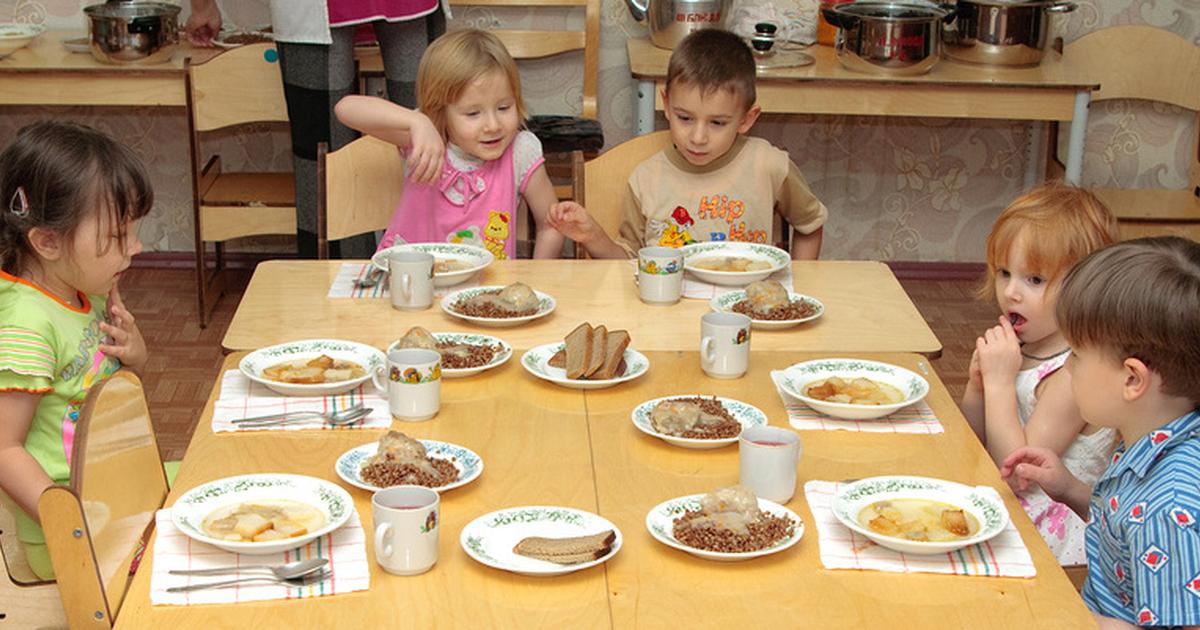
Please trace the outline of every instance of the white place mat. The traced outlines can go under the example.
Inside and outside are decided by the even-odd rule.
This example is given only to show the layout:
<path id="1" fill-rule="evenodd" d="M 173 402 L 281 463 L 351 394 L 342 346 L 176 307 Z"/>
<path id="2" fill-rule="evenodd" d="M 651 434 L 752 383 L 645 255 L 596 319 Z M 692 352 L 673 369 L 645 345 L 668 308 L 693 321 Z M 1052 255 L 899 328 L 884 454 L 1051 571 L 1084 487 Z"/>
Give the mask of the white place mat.
<path id="1" fill-rule="evenodd" d="M 275 554 L 259 555 L 240 555 L 195 541 L 174 527 L 169 508 L 156 512 L 157 538 L 154 551 L 150 590 L 151 604 L 156 605 L 225 604 L 252 601 L 316 597 L 369 589 L 370 568 L 366 549 L 366 537 L 358 513 L 354 511 L 344 526 L 299 548 Z M 242 565 L 277 564 L 310 558 L 327 558 L 331 561 L 326 568 L 331 574 L 329 579 L 308 587 L 293 588 L 261 582 L 182 593 L 167 593 L 166 588 L 221 581 L 251 575 L 251 573 L 214 576 L 180 576 L 168 574 L 170 570 L 200 569 Z"/>
<path id="2" fill-rule="evenodd" d="M 882 418 L 871 420 L 848 420 L 835 418 L 818 412 L 784 391 L 781 385 L 783 378 L 783 371 L 771 371 L 771 377 L 788 413 L 789 421 L 792 427 L 799 430 L 841 430 L 857 432 L 906 433 L 925 434 L 943 433 L 944 429 L 934 412 L 924 400 L 899 410 Z"/>
<path id="3" fill-rule="evenodd" d="M 838 520 L 831 509 L 832 501 L 840 484 L 836 482 L 812 480 L 805 483 L 805 495 L 815 521 L 822 564 L 829 569 L 851 569 L 906 573 L 931 573 L 999 577 L 1032 577 L 1037 574 L 1032 559 L 1019 533 L 1010 520 L 1002 532 L 990 540 L 949 553 L 930 555 L 905 554 L 883 547 L 847 528 Z"/>
<path id="4" fill-rule="evenodd" d="M 219 397 L 214 406 L 212 430 L 218 432 L 257 430 L 269 430 L 390 428 L 392 421 L 388 401 L 369 380 L 354 389 L 342 394 L 320 397 L 285 396 L 272 391 L 261 384 L 250 380 L 239 370 L 228 370 L 223 375 Z M 331 427 L 318 418 L 253 429 L 240 429 L 231 422 L 235 419 L 295 411 L 314 411 L 330 412 L 350 407 L 360 403 L 374 410 L 362 420 L 340 427 Z"/>
<path id="5" fill-rule="evenodd" d="M 367 276 L 371 263 L 343 263 L 340 268 L 327 294 L 327 299 L 352 298 L 381 298 L 386 299 L 390 297 L 389 278 L 385 275 L 375 286 L 363 288 L 355 286 L 355 282 Z M 448 287 L 434 287 L 434 298 L 439 299 L 452 292 L 465 288 L 479 286 L 479 274 L 470 280 Z"/>

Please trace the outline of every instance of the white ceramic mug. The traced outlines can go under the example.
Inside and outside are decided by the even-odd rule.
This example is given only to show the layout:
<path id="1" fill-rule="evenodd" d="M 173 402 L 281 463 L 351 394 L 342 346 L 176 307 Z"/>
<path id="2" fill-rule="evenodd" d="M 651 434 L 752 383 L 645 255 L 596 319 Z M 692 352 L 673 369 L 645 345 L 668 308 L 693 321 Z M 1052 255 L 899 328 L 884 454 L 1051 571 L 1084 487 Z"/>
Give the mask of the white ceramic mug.
<path id="1" fill-rule="evenodd" d="M 736 313 L 718 312 L 710 312 L 702 316 L 700 352 L 701 368 L 711 378 L 726 379 L 740 378 L 747 371 L 750 349 L 750 338 L 751 320 L 748 316 Z"/>
<path id="2" fill-rule="evenodd" d="M 796 490 L 797 468 L 801 450 L 801 443 L 798 434 L 791 430 L 768 426 L 756 426 L 745 429 L 741 434 L 739 440 L 739 483 L 752 489 L 758 497 L 782 504 L 790 500 Z"/>
<path id="3" fill-rule="evenodd" d="M 434 288 L 433 277 L 434 256 L 428 253 L 415 251 L 393 251 L 388 256 L 388 269 L 390 276 L 390 298 L 394 308 L 405 310 L 418 310 L 428 308 L 432 305 Z"/>
<path id="4" fill-rule="evenodd" d="M 411 486 L 396 486 L 376 491 L 372 498 L 372 504 L 375 558 L 384 570 L 397 575 L 416 575 L 428 571 L 437 562 L 440 513 L 440 498 L 437 492 L 425 487 Z"/>
<path id="5" fill-rule="evenodd" d="M 432 350 L 415 348 L 393 350 L 388 353 L 386 366 L 372 376 L 376 387 L 387 394 L 390 412 L 395 418 L 405 421 L 419 421 L 435 417 L 440 407 L 441 361 L 440 354 Z"/>
<path id="6" fill-rule="evenodd" d="M 680 249 L 667 247 L 655 246 L 641 248 L 638 253 L 638 281 L 639 297 L 645 303 L 662 305 L 673 304 L 679 301 L 682 294 L 683 272 L 683 255 Z"/>

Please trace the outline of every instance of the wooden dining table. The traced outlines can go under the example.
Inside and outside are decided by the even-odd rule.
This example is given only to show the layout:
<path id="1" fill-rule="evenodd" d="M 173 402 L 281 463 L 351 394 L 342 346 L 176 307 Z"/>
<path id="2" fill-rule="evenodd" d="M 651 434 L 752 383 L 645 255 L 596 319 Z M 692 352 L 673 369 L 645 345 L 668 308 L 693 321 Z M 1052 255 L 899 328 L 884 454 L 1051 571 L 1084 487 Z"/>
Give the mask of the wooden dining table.
<path id="1" fill-rule="evenodd" d="M 922 435 L 803 430 L 796 495 L 786 504 L 807 523 L 803 538 L 790 549 L 749 561 L 732 563 L 703 560 L 656 542 L 644 526 L 647 511 L 664 500 L 737 483 L 737 446 L 703 451 L 679 449 L 638 431 L 629 419 L 632 407 L 659 396 L 697 394 L 732 397 L 762 408 L 772 426 L 788 426 L 785 410 L 768 372 L 826 354 L 760 350 L 753 353 L 748 374 L 737 380 L 712 380 L 703 375 L 694 351 L 650 351 L 648 374 L 613 388 L 585 392 L 549 384 L 526 372 L 516 360 L 473 377 L 444 381 L 440 413 L 429 422 L 392 424 L 412 436 L 454 442 L 480 453 L 485 467 L 481 478 L 442 496 L 438 563 L 428 573 L 407 578 L 387 574 L 376 564 L 370 543 L 371 584 L 367 591 L 323 597 L 217 605 L 151 606 L 149 596 L 151 570 L 138 571 L 116 619 L 117 628 L 373 627 L 523 627 L 620 628 L 664 626 L 846 628 L 878 627 L 929 628 L 1078 628 L 1094 626 L 1092 618 L 961 415 L 925 356 L 908 353 L 847 353 L 903 366 L 923 374 L 931 384 L 927 400 L 946 432 Z M 923 475 L 996 488 L 1032 557 L 1037 575 L 1029 579 L 825 569 L 819 557 L 818 533 L 801 486 L 808 480 L 842 480 L 885 474 Z M 469 558 L 458 543 L 462 526 L 485 512 L 524 505 L 560 505 L 600 514 L 621 528 L 624 543 L 617 554 L 601 565 L 558 577 L 527 577 L 484 566 Z M 347 449 L 379 439 L 381 430 L 283 431 L 214 434 L 210 427 L 218 383 L 201 417 L 166 506 L 194 486 L 222 477 L 255 472 L 301 473 L 337 482 L 333 462 Z M 364 527 L 372 527 L 370 493 L 349 487 Z M 227 356 L 224 369 L 235 369 L 241 354 Z M 153 563 L 155 542 L 152 538 L 143 563 Z"/>
<path id="2" fill-rule="evenodd" d="M 385 348 L 416 324 L 432 331 L 466 331 L 493 334 L 520 350 L 559 340 L 582 322 L 630 331 L 632 347 L 641 351 L 698 349 L 700 337 L 700 317 L 711 309 L 708 300 L 684 299 L 673 306 L 649 306 L 638 299 L 633 261 L 611 260 L 498 260 L 484 270 L 477 283 L 484 285 L 506 285 L 519 280 L 554 297 L 558 305 L 552 314 L 515 328 L 481 327 L 446 314 L 436 300 L 431 308 L 419 311 L 397 311 L 386 298 L 328 298 L 329 289 L 343 264 L 360 264 L 366 262 L 274 260 L 258 265 L 221 343 L 226 351 L 250 350 L 279 343 L 312 338 L 347 339 Z M 751 343 L 754 350 L 791 350 L 832 352 L 879 351 L 917 352 L 936 358 L 943 347 L 885 263 L 870 261 L 806 261 L 792 263 L 794 291 L 819 299 L 825 306 L 825 315 L 811 322 L 782 330 L 754 330 Z"/>

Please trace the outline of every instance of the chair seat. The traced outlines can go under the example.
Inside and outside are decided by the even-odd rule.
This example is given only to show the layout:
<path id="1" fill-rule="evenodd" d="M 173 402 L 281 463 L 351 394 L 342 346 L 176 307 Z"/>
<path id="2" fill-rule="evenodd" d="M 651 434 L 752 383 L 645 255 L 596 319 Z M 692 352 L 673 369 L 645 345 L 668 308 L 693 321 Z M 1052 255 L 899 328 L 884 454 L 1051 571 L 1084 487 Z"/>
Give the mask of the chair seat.
<path id="1" fill-rule="evenodd" d="M 1189 190 L 1149 189 L 1091 189 L 1110 208 L 1120 221 L 1200 222 L 1200 199 Z"/>
<path id="2" fill-rule="evenodd" d="M 220 173 L 207 192 L 202 195 L 202 204 L 210 206 L 295 206 L 295 194 L 293 173 Z"/>
<path id="3" fill-rule="evenodd" d="M 585 152 L 599 151 L 604 146 L 604 138 L 601 124 L 598 120 L 562 115 L 536 115 L 528 119 L 528 127 L 541 141 L 544 153 L 567 153 L 577 150 Z"/>

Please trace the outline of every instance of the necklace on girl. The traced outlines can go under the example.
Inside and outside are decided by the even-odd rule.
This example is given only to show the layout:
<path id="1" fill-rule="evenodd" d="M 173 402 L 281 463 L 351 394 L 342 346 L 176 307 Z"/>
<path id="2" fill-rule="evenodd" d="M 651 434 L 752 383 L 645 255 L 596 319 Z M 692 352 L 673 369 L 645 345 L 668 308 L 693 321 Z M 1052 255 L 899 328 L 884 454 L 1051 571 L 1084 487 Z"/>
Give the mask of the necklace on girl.
<path id="1" fill-rule="evenodd" d="M 1059 351 L 1046 356 L 1039 356 L 1027 353 L 1022 348 L 1021 353 L 1023 357 L 1031 360 L 1042 361 L 1046 361 L 1054 359 L 1065 354 L 1071 350 L 1069 346 Z"/>

